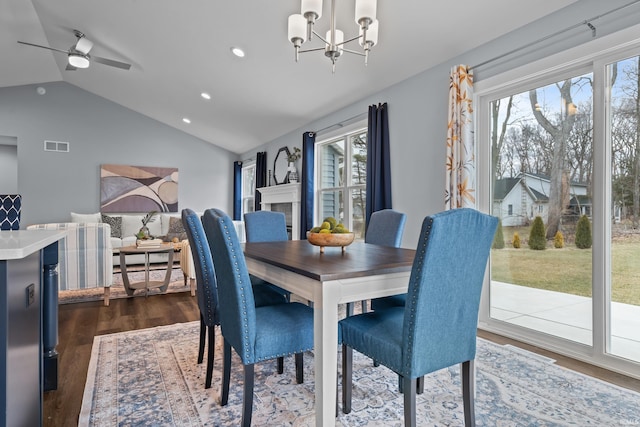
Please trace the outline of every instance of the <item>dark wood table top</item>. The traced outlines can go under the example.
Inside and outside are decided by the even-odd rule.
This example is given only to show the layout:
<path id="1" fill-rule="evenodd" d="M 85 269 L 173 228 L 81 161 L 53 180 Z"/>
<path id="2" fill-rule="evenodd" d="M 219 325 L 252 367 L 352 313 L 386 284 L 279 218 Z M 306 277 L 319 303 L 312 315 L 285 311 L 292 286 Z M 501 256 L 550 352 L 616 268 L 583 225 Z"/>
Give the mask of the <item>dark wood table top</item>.
<path id="1" fill-rule="evenodd" d="M 337 280 L 358 277 L 410 271 L 415 255 L 415 250 L 382 246 L 357 242 L 347 247 L 344 253 L 340 247 L 325 247 L 325 252 L 320 254 L 320 248 L 311 244 L 305 240 L 293 241 L 249 243 L 244 244 L 245 257 L 255 259 L 311 278 L 320 281 Z"/>

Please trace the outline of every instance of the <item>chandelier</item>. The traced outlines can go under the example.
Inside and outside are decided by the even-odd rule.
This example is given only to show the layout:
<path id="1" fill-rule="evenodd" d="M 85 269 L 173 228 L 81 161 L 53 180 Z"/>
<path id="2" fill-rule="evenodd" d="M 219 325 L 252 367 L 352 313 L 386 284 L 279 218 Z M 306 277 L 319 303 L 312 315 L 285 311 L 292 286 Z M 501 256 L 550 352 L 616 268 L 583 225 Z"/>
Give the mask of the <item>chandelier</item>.
<path id="1" fill-rule="evenodd" d="M 295 49 L 295 59 L 297 63 L 300 53 L 324 50 L 324 54 L 332 61 L 332 71 L 335 72 L 335 65 L 337 60 L 344 52 L 364 56 L 366 66 L 368 61 L 369 51 L 378 41 L 378 22 L 376 18 L 377 0 L 355 0 L 355 21 L 359 27 L 359 35 L 345 40 L 343 31 L 336 29 L 335 0 L 331 1 L 330 27 L 324 38 L 314 30 L 314 24 L 322 16 L 322 0 L 301 0 L 301 14 L 294 14 L 288 17 L 288 37 Z M 324 43 L 323 47 L 300 50 L 302 44 L 306 41 L 311 41 L 313 34 Z M 362 52 L 348 49 L 344 47 L 347 43 L 358 40 L 363 50 Z"/>

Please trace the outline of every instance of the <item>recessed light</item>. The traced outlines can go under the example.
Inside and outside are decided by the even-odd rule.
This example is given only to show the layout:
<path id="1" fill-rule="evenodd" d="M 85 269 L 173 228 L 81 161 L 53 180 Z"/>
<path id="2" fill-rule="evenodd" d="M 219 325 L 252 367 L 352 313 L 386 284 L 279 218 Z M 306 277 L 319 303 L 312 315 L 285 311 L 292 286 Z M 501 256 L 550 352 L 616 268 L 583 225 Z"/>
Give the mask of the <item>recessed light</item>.
<path id="1" fill-rule="evenodd" d="M 231 50 L 232 53 L 236 56 L 241 58 L 245 56 L 245 52 L 241 49 L 237 47 L 232 47 Z"/>
<path id="2" fill-rule="evenodd" d="M 210 100 L 211 99 L 211 95 L 210 94 L 206 92 L 202 92 L 201 95 L 201 97 L 207 100 Z"/>
<path id="3" fill-rule="evenodd" d="M 187 124 L 190 124 L 191 122 L 191 120 L 190 119 L 185 117 L 185 118 L 182 119 L 183 122 Z"/>

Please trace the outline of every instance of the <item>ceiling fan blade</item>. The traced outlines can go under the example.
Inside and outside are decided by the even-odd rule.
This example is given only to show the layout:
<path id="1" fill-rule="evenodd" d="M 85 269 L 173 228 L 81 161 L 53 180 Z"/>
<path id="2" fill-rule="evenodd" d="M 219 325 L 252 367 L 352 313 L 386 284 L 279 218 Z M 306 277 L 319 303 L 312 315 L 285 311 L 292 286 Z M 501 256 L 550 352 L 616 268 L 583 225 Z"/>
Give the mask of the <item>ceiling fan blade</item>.
<path id="1" fill-rule="evenodd" d="M 66 68 L 64 69 L 67 71 L 74 71 L 78 69 L 70 64 L 67 64 Z"/>
<path id="2" fill-rule="evenodd" d="M 114 60 L 96 56 L 91 56 L 90 58 L 96 62 L 106 65 L 115 67 L 120 68 L 125 70 L 129 70 L 131 66 L 131 64 L 126 63 Z"/>
<path id="3" fill-rule="evenodd" d="M 27 42 L 17 41 L 18 43 L 31 46 L 42 48 L 54 51 L 61 52 L 66 54 L 70 53 L 66 50 L 63 50 L 46 46 L 30 43 Z"/>

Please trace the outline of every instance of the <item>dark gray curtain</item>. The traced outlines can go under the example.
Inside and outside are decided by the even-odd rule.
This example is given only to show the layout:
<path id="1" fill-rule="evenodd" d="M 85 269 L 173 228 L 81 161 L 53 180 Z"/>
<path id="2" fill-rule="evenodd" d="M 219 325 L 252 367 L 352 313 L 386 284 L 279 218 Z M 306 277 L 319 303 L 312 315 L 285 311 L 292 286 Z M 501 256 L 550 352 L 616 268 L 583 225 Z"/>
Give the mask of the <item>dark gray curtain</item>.
<path id="1" fill-rule="evenodd" d="M 300 240 L 306 240 L 306 232 L 313 227 L 314 197 L 314 156 L 315 132 L 306 132 L 303 134 L 302 153 L 301 191 L 301 205 Z"/>
<path id="2" fill-rule="evenodd" d="M 258 152 L 256 159 L 256 174 L 255 178 L 256 188 L 254 199 L 255 203 L 255 211 L 261 210 L 261 193 L 257 189 L 267 186 L 267 162 L 266 164 L 267 152 Z"/>
<path id="3" fill-rule="evenodd" d="M 234 173 L 233 196 L 233 220 L 241 220 L 242 204 L 242 162 L 236 161 L 234 164 Z"/>
<path id="4" fill-rule="evenodd" d="M 390 156 L 388 118 L 388 112 L 387 103 L 369 106 L 368 117 L 367 147 L 367 168 L 366 191 L 366 224 L 368 224 L 372 213 L 379 210 L 392 208 L 391 185 Z"/>

